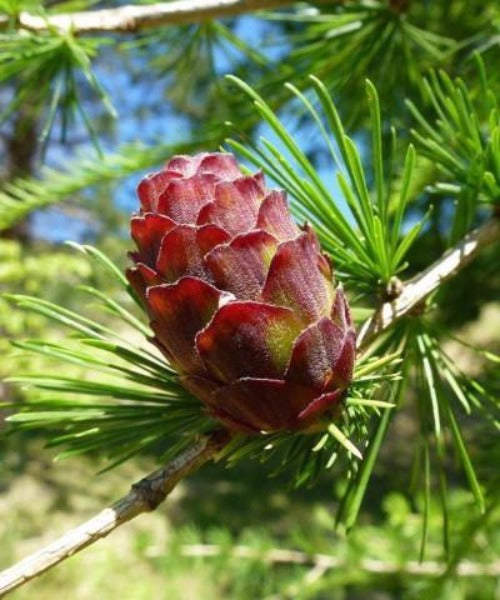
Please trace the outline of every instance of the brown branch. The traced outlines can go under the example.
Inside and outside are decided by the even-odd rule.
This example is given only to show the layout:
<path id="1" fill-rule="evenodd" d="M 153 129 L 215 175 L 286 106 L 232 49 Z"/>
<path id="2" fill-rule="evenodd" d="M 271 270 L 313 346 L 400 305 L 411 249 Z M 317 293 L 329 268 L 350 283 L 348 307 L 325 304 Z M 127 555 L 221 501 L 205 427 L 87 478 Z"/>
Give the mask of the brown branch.
<path id="1" fill-rule="evenodd" d="M 63 31 L 72 31 L 79 34 L 98 32 L 112 32 L 125 33 L 136 32 L 143 29 L 168 25 L 177 25 L 198 23 L 207 20 L 235 16 L 261 10 L 278 8 L 293 5 L 295 0 L 174 0 L 176 1 L 151 4 L 127 5 L 109 9 L 99 9 L 88 11 L 59 14 L 43 17 L 26 12 L 21 12 L 17 20 L 17 28 L 33 31 L 46 31 L 50 26 Z M 7 19 L 1 19 L 0 27 L 6 27 L 8 23 Z M 321 2 L 326 2 L 326 0 L 315 0 Z"/>
<path id="2" fill-rule="evenodd" d="M 465 266 L 484 248 L 500 240 L 500 220 L 492 219 L 485 224 L 467 235 L 455 246 L 449 250 L 439 259 L 421 273 L 402 284 L 397 297 L 390 301 L 385 302 L 362 327 L 358 335 L 357 342 L 358 350 L 362 350 L 379 335 L 399 319 L 417 309 L 431 293 Z"/>
<path id="3" fill-rule="evenodd" d="M 121 525 L 142 513 L 155 509 L 166 497 L 179 481 L 216 456 L 229 440 L 229 434 L 220 431 L 210 437 L 202 439 L 165 466 L 134 485 L 127 495 L 82 525 L 64 535 L 50 545 L 26 558 L 0 574 L 0 596 L 13 590 L 105 536 Z M 378 335 L 398 320 L 409 313 L 441 284 L 471 261 L 481 250 L 500 239 L 500 221 L 493 219 L 468 235 L 458 244 L 423 272 L 402 285 L 399 296 L 393 301 L 384 303 L 374 316 L 365 323 L 358 337 L 358 348 L 363 349 Z M 364 561 L 364 569 L 373 570 L 382 568 L 378 561 Z M 420 567 L 411 563 L 407 570 L 416 574 Z M 332 557 L 327 557 L 331 564 L 328 568 L 333 568 Z M 468 570 L 463 566 L 465 575 Z"/>
<path id="4" fill-rule="evenodd" d="M 243 559 L 259 559 L 265 562 L 277 564 L 291 564 L 318 567 L 325 571 L 336 568 L 357 568 L 369 573 L 378 574 L 405 574 L 419 576 L 441 576 L 447 571 L 448 565 L 434 561 L 410 561 L 403 563 L 394 563 L 377 559 L 362 559 L 355 563 L 326 554 L 309 554 L 295 550 L 275 548 L 263 551 L 258 549 L 246 546 L 236 546 L 231 549 L 230 554 L 235 557 Z M 464 561 L 457 565 L 456 572 L 460 577 L 500 577 L 500 560 L 484 564 Z M 226 549 L 214 544 L 187 544 L 180 547 L 180 553 L 187 557 L 215 557 L 226 553 Z"/>
<path id="5" fill-rule="evenodd" d="M 0 573 L 0 597 L 15 589 L 107 535 L 119 526 L 141 514 L 155 509 L 167 496 L 180 480 L 196 470 L 203 464 L 216 456 L 229 439 L 228 434 L 219 431 L 209 437 L 204 437 L 163 467 L 149 475 L 132 486 L 128 494 L 78 527 L 68 532 L 54 542 L 24 559 L 12 567 Z"/>

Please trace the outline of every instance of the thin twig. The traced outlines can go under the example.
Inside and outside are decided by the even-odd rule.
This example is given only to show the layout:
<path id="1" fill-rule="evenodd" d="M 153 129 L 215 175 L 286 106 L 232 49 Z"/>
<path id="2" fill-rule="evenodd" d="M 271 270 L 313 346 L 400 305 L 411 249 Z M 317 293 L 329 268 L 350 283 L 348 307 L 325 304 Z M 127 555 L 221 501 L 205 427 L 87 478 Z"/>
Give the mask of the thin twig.
<path id="1" fill-rule="evenodd" d="M 219 433 L 209 438 L 204 438 L 165 466 L 134 485 L 126 496 L 79 527 L 68 532 L 55 542 L 28 557 L 0 574 L 0 596 L 16 588 L 108 534 L 122 524 L 145 512 L 152 510 L 161 503 L 180 480 L 217 455 L 228 440 L 228 434 Z M 358 336 L 358 347 L 363 348 L 372 340 L 396 321 L 409 313 L 441 284 L 471 261 L 481 250 L 500 239 L 500 221 L 492 220 L 465 237 L 462 241 L 427 269 L 403 285 L 401 294 L 393 301 L 385 303 L 365 325 Z M 429 567 L 435 563 L 425 563 L 432 572 L 424 573 L 420 563 L 407 563 L 406 572 L 414 574 L 441 574 L 441 565 Z M 389 571 L 384 571 L 388 563 L 365 559 L 363 569 L 381 572 L 393 572 L 399 565 L 391 566 Z M 463 575 L 477 575 L 467 562 L 458 566 L 458 572 Z M 276 562 L 280 553 L 287 552 L 286 557 L 308 557 L 301 554 L 292 554 L 288 551 L 276 550 L 274 556 Z M 310 564 L 311 560 L 309 556 L 306 561 L 302 558 L 295 558 L 298 562 Z M 326 567 L 333 568 L 336 564 L 329 562 Z M 327 556 L 328 561 L 337 560 Z M 322 566 L 322 561 L 316 562 Z"/>
<path id="2" fill-rule="evenodd" d="M 190 24 L 212 19 L 235 16 L 261 10 L 278 8 L 293 5 L 295 0 L 176 0 L 176 1 L 151 4 L 134 4 L 108 9 L 100 9 L 78 12 L 57 14 L 44 17 L 22 11 L 15 22 L 17 28 L 33 31 L 45 31 L 52 27 L 62 31 L 71 31 L 77 34 L 82 34 L 98 32 L 109 32 L 128 33 L 160 26 Z M 4 18 L 0 20 L 0 28 L 8 26 L 8 20 Z"/>
<path id="3" fill-rule="evenodd" d="M 417 309 L 431 293 L 465 266 L 484 248 L 500 240 L 500 220 L 494 218 L 467 235 L 455 246 L 449 250 L 438 260 L 416 276 L 402 284 L 399 295 L 393 300 L 385 302 L 361 328 L 358 335 L 357 344 L 359 350 L 363 350 L 368 345 L 381 333 L 402 317 Z"/>
<path id="4" fill-rule="evenodd" d="M 236 546 L 230 549 L 230 555 L 243 559 L 257 559 L 267 563 L 311 566 L 325 571 L 336 568 L 358 569 L 372 574 L 405 574 L 419 576 L 440 576 L 447 570 L 447 565 L 436 561 L 409 561 L 402 563 L 389 562 L 376 559 L 362 559 L 356 562 L 349 561 L 326 554 L 309 554 L 295 550 L 276 548 L 264 551 L 246 546 Z M 465 577 L 500 577 L 500 560 L 490 563 L 477 563 L 464 561 L 457 566 L 457 575 Z M 226 549 L 214 544 L 190 544 L 181 546 L 180 551 L 183 556 L 192 557 L 214 557 L 227 553 Z"/>
<path id="5" fill-rule="evenodd" d="M 133 485 L 128 494 L 78 527 L 69 531 L 46 547 L 34 553 L 0 574 L 0 597 L 15 589 L 107 535 L 119 526 L 141 514 L 155 509 L 167 496 L 180 480 L 196 470 L 203 464 L 216 456 L 229 439 L 228 434 L 218 431 L 211 436 L 202 438 L 163 467 Z"/>

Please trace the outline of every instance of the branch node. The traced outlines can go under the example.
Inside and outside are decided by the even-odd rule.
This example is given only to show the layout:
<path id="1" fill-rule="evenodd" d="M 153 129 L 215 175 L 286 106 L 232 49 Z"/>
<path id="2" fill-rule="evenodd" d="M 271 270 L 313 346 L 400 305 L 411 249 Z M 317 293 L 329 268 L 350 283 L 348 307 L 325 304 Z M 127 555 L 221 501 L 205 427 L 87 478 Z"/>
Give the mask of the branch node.
<path id="1" fill-rule="evenodd" d="M 383 291 L 382 296 L 382 302 L 390 302 L 396 299 L 401 296 L 404 290 L 404 283 L 396 276 L 392 276 Z"/>
<path id="2" fill-rule="evenodd" d="M 166 465 L 131 486 L 131 491 L 136 497 L 146 512 L 155 510 L 165 499 L 170 492 L 183 477 L 209 458 L 215 457 L 230 439 L 231 435 L 226 429 L 220 429 L 211 433 L 209 437 L 202 436 L 194 445 L 191 452 L 192 457 L 187 453 L 185 458 L 181 461 L 175 459 Z"/>
<path id="3" fill-rule="evenodd" d="M 158 478 L 145 477 L 141 480 L 132 484 L 131 488 L 133 492 L 138 498 L 140 503 L 144 506 L 146 511 L 150 512 L 156 509 L 162 502 L 165 499 L 166 493 L 162 487 L 158 485 Z"/>

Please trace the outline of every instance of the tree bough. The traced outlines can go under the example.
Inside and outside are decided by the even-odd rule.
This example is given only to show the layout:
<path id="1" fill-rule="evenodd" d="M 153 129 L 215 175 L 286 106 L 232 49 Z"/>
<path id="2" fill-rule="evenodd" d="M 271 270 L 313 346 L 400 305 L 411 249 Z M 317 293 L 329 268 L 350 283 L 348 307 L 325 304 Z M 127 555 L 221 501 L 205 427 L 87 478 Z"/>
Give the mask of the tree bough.
<path id="1" fill-rule="evenodd" d="M 133 485 L 128 494 L 78 527 L 68 532 L 54 542 L 34 553 L 0 574 L 0 596 L 19 587 L 112 532 L 116 528 L 145 512 L 153 510 L 161 503 L 181 480 L 218 455 L 231 438 L 229 434 L 221 430 L 202 438 L 171 461 Z M 500 240 L 500 220 L 492 219 L 472 232 L 424 271 L 404 284 L 400 295 L 395 299 L 382 305 L 360 330 L 357 343 L 358 351 L 363 351 L 371 341 L 397 321 L 411 313 L 415 306 L 424 301 L 427 296 L 464 267 L 483 250 Z"/>

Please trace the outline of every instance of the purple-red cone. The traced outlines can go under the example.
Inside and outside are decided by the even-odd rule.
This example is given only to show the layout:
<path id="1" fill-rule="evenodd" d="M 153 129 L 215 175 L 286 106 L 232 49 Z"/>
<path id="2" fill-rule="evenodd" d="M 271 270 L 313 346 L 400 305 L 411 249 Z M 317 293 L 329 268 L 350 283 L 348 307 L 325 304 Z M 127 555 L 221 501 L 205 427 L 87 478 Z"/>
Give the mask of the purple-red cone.
<path id="1" fill-rule="evenodd" d="M 284 192 L 266 189 L 262 173 L 244 176 L 232 155 L 215 153 L 173 157 L 163 170 L 142 180 L 138 188 L 141 205 L 140 215 L 132 218 L 130 231 L 138 249 L 132 256 L 136 266 L 128 271 L 128 279 L 148 309 L 156 342 L 166 357 L 179 371 L 184 385 L 205 404 L 211 414 L 232 429 L 253 432 L 303 428 L 338 403 L 351 380 L 355 355 L 355 336 L 346 300 L 341 289 L 334 290 L 330 263 L 321 252 L 315 232 L 307 226 L 302 230 L 292 221 Z"/>

